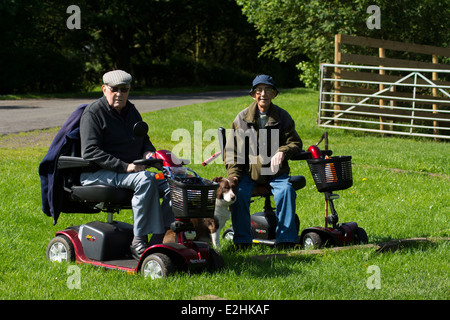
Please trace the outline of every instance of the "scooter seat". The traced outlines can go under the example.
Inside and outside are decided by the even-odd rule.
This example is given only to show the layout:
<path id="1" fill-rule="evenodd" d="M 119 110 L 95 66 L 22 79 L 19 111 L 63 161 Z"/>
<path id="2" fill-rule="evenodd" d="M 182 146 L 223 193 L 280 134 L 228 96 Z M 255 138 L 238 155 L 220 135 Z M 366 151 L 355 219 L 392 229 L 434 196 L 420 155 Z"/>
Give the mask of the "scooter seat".
<path id="1" fill-rule="evenodd" d="M 104 185 L 95 185 L 91 186 L 72 186 L 71 191 L 71 196 L 73 200 L 77 201 L 97 203 L 112 203 L 116 205 L 120 205 L 127 206 L 131 205 L 131 199 L 134 193 L 133 190 L 129 189 L 120 188 Z"/>
<path id="2" fill-rule="evenodd" d="M 296 176 L 291 176 L 289 181 L 290 181 L 293 187 L 296 191 L 306 186 L 306 180 L 304 176 L 298 175 Z M 267 196 L 272 194 L 269 188 L 268 188 L 264 185 L 258 185 L 254 190 L 252 194 L 253 197 L 258 196 Z"/>

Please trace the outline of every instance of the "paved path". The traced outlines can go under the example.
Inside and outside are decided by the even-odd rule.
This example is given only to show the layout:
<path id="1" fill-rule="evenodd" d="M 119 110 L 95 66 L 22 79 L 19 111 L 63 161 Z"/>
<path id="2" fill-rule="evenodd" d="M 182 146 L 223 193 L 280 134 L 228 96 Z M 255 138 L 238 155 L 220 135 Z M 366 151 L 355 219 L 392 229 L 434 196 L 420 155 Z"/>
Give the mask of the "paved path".
<path id="1" fill-rule="evenodd" d="M 94 99 L 25 99 L 23 100 L 0 100 L 0 135 L 61 126 L 78 105 L 94 101 Z M 224 91 L 189 94 L 150 96 L 130 96 L 130 100 L 135 104 L 137 109 L 142 113 L 168 108 L 220 100 L 247 95 L 249 91 L 243 90 L 235 91 Z"/>

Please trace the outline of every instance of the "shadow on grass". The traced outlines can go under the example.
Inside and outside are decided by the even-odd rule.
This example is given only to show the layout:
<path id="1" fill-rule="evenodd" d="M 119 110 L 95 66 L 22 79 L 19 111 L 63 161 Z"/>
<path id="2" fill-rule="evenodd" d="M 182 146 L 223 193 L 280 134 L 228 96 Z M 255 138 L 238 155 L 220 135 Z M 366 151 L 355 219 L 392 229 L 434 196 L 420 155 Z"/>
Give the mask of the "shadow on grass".
<path id="1" fill-rule="evenodd" d="M 256 278 L 257 277 L 272 275 L 276 276 L 281 274 L 286 275 L 293 273 L 299 274 L 302 268 L 298 265 L 305 264 L 309 264 L 320 258 L 325 253 L 329 254 L 334 252 L 366 249 L 372 249 L 374 254 L 378 254 L 390 252 L 409 253 L 413 251 L 422 251 L 434 249 L 443 244 L 448 244 L 450 237 L 441 237 L 439 238 L 421 238 L 399 239 L 384 238 L 372 244 L 341 247 L 333 247 L 316 250 L 309 250 L 279 251 L 271 247 L 261 245 L 255 246 L 250 250 L 246 252 L 235 252 L 232 245 L 228 245 L 223 249 L 221 253 L 226 263 L 226 269 L 230 270 L 238 275 L 249 275 Z"/>
<path id="2" fill-rule="evenodd" d="M 319 257 L 311 254 L 291 255 L 289 251 L 279 251 L 276 249 L 269 246 L 261 245 L 254 246 L 251 250 L 243 252 L 241 251 L 235 252 L 233 245 L 225 245 L 225 249 L 222 249 L 221 253 L 226 265 L 226 270 L 228 270 L 239 276 L 242 275 L 258 278 L 270 276 L 288 275 L 293 273 L 298 274 L 299 272 L 299 265 L 304 264 L 309 264 Z"/>

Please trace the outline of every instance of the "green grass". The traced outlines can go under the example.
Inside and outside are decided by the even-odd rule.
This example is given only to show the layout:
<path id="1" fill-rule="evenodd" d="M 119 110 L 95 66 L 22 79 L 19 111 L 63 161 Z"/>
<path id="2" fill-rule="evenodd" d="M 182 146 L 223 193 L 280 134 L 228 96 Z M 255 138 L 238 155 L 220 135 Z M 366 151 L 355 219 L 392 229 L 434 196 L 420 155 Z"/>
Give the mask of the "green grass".
<path id="1" fill-rule="evenodd" d="M 227 299 L 251 299 L 262 300 L 287 299 L 450 299 L 450 249 L 447 239 L 418 245 L 391 252 L 378 253 L 371 248 L 340 251 L 324 250 L 323 254 L 305 254 L 261 261 L 254 259 L 255 255 L 279 253 L 273 249 L 261 246 L 244 253 L 234 253 L 231 244 L 225 243 L 222 253 L 227 265 L 224 271 L 213 274 L 180 274 L 161 281 L 151 281 L 121 272 L 107 272 L 102 269 L 84 265 L 80 266 L 81 278 L 81 290 L 70 290 L 67 286 L 69 264 L 50 263 L 45 258 L 45 248 L 57 230 L 95 220 L 105 221 L 105 215 L 74 215 L 62 214 L 56 226 L 41 212 L 40 185 L 37 169 L 51 141 L 35 143 L 49 131 L 38 131 L 29 133 L 0 137 L 0 242 L 0 299 L 190 299 L 204 295 L 214 295 Z M 338 130 L 330 130 L 330 147 L 336 155 L 353 155 L 354 184 L 352 188 L 338 192 L 341 198 L 335 202 L 341 221 L 355 221 L 367 231 L 370 243 L 402 238 L 423 237 L 449 237 L 450 202 L 449 198 L 450 183 L 449 144 L 425 139 L 397 137 L 389 137 Z M 149 123 L 152 142 L 160 149 L 174 149 L 182 142 L 171 138 L 175 129 L 186 129 L 191 135 L 191 161 L 199 153 L 194 152 L 194 121 L 201 121 L 202 133 L 222 127 L 228 128 L 236 114 L 252 101 L 245 97 L 146 113 L 143 118 Z M 290 112 L 306 147 L 317 142 L 323 131 L 316 124 L 317 92 L 301 89 L 293 89 L 280 94 L 274 102 Z M 305 161 L 291 162 L 292 172 L 306 176 L 308 185 L 297 194 L 297 211 L 303 228 L 323 224 L 323 195 L 317 192 Z M 223 165 L 217 163 L 204 167 L 195 163 L 189 166 L 205 178 L 226 174 Z M 380 268 L 381 289 L 369 290 L 366 284 L 371 274 L 367 273 L 368 267 L 374 265 Z M 211 152 L 218 147 L 214 141 L 202 141 L 201 153 L 207 146 Z M 115 219 L 131 222 L 131 213 L 124 211 Z M 252 206 L 255 211 L 262 209 L 263 201 L 256 201 Z"/>

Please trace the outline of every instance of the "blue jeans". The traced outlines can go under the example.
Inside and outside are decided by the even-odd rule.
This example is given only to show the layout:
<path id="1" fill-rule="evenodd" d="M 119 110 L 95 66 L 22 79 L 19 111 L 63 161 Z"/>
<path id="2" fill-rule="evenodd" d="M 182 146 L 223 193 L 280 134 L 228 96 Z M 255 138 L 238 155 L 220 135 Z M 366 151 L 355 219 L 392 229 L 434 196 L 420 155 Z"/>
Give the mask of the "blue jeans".
<path id="1" fill-rule="evenodd" d="M 148 234 L 162 234 L 174 219 L 170 204 L 170 197 L 167 180 L 155 180 L 155 173 L 147 171 L 143 171 L 135 173 L 118 173 L 111 171 L 102 169 L 91 173 L 82 173 L 80 177 L 81 182 L 83 186 L 100 184 L 135 190 L 131 203 L 133 214 L 133 232 L 135 236 L 144 236 Z M 160 207 L 159 198 L 162 197 L 163 201 Z"/>
<path id="2" fill-rule="evenodd" d="M 296 193 L 290 182 L 287 173 L 271 179 L 269 183 L 276 205 L 277 226 L 276 229 L 276 243 L 281 243 L 285 242 L 296 243 L 298 242 L 297 228 L 295 223 L 296 207 Z M 236 202 L 231 207 L 231 215 L 234 234 L 234 244 L 252 243 L 250 216 L 250 201 L 252 193 L 257 184 L 244 173 L 239 184 L 238 194 Z"/>

